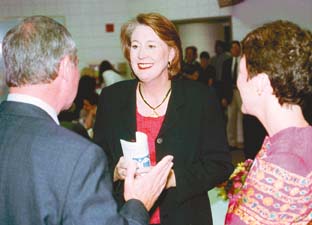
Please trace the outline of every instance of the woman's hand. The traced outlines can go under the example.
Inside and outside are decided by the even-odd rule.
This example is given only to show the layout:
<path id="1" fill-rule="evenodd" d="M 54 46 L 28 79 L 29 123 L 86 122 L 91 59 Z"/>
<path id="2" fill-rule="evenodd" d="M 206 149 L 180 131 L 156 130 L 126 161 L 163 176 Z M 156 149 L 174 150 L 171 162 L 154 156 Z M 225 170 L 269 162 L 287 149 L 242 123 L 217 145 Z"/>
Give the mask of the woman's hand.
<path id="1" fill-rule="evenodd" d="M 127 169 L 130 165 L 131 164 L 136 163 L 137 165 L 136 169 L 135 176 L 143 176 L 151 171 L 153 167 L 146 167 L 142 168 L 138 166 L 137 162 L 130 160 L 125 159 L 123 155 L 119 160 L 115 168 L 114 173 L 114 179 L 113 177 L 114 182 L 118 180 L 123 180 L 126 178 L 127 174 Z M 176 187 L 176 181 L 175 174 L 173 169 L 172 168 L 168 176 L 165 188 L 168 189 L 172 187 Z"/>
<path id="2" fill-rule="evenodd" d="M 172 168 L 168 176 L 167 182 L 165 188 L 168 189 L 172 187 L 176 187 L 176 183 L 175 174 L 173 169 Z"/>
<path id="3" fill-rule="evenodd" d="M 123 157 L 125 156 L 121 156 L 114 170 L 114 175 L 113 180 L 114 182 L 118 180 L 124 180 L 127 175 L 127 169 L 130 165 L 130 163 L 136 163 L 136 162 L 132 160 L 128 160 Z"/>

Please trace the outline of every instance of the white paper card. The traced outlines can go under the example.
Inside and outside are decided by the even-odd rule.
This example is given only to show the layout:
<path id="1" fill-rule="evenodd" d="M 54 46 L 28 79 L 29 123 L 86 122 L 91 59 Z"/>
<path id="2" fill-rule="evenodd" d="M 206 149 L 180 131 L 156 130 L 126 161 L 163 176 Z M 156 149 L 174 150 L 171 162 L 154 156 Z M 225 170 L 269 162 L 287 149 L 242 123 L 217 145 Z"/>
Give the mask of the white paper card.
<path id="1" fill-rule="evenodd" d="M 123 154 L 126 159 L 130 159 L 134 160 L 138 162 L 140 167 L 148 167 L 152 164 L 150 164 L 149 152 L 147 136 L 145 133 L 141 132 L 136 132 L 136 142 L 132 142 L 126 141 L 121 139 L 120 141 L 123 152 Z"/>

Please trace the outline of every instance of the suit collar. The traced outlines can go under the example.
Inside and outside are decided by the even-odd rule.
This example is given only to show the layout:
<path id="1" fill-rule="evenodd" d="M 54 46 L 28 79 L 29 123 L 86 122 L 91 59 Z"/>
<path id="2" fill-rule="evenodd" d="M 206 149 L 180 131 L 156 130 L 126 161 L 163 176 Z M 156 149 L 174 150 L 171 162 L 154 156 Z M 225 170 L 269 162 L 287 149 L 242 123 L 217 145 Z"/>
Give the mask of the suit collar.
<path id="1" fill-rule="evenodd" d="M 54 108 L 52 107 L 47 103 L 40 99 L 29 95 L 23 94 L 14 94 L 10 93 L 7 98 L 8 101 L 18 102 L 31 104 L 36 106 L 47 112 L 54 121 L 59 125 L 59 121 L 57 117 L 57 114 Z"/>
<path id="2" fill-rule="evenodd" d="M 35 119 L 41 119 L 48 120 L 51 122 L 55 123 L 55 122 L 51 116 L 45 111 L 37 106 L 27 103 L 18 102 L 8 101 L 3 101 L 0 105 L 0 113 L 8 114 L 13 115 L 20 117 L 32 117 Z"/>

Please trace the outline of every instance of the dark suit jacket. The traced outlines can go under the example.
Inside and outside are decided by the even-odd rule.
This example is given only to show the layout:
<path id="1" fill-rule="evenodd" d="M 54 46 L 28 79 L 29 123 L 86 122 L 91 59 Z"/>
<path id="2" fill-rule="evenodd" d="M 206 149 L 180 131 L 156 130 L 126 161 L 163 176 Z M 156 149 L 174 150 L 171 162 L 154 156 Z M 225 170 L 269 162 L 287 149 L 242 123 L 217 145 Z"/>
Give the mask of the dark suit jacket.
<path id="1" fill-rule="evenodd" d="M 228 178 L 232 171 L 231 159 L 227 146 L 224 125 L 220 108 L 213 91 L 207 87 L 195 81 L 181 80 L 174 80 L 172 84 L 172 91 L 164 121 L 156 140 L 156 157 L 158 161 L 169 154 L 174 156 L 174 170 L 177 184 L 177 188 L 171 188 L 163 192 L 156 206 L 160 206 L 161 225 L 205 225 L 212 224 L 210 206 L 207 196 L 207 191 Z M 122 153 L 120 139 L 129 140 L 135 140 L 136 122 L 136 94 L 137 80 L 131 80 L 118 83 L 112 86 L 103 89 L 100 99 L 94 128 L 95 134 L 94 140 L 107 152 L 112 173 Z M 115 182 L 115 196 L 122 203 L 122 187 L 121 182 Z"/>
<path id="2" fill-rule="evenodd" d="M 232 67 L 233 57 L 230 58 L 224 61 L 223 65 L 221 83 L 222 81 L 222 84 L 221 97 L 226 99 L 229 105 L 231 103 L 233 95 L 233 86 L 236 86 L 236 79 L 234 82 L 232 75 Z"/>
<path id="3" fill-rule="evenodd" d="M 138 225 L 143 224 L 148 224 L 148 214 L 142 203 L 136 200 L 130 200 L 121 210 L 117 215 L 117 206 L 111 193 L 112 187 L 107 165 L 106 157 L 101 148 L 78 135 L 57 125 L 46 112 L 37 107 L 30 104 L 11 102 L 3 102 L 0 107 L 0 225 L 65 225 L 128 224 Z"/>

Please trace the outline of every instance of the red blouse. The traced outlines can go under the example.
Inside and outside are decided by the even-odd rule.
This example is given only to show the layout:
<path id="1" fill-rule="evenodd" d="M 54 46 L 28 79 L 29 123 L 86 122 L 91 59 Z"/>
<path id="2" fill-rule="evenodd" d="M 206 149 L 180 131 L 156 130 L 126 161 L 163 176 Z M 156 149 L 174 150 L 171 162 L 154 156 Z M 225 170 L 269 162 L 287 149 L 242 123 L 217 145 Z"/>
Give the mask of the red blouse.
<path id="1" fill-rule="evenodd" d="M 164 119 L 164 116 L 158 117 L 145 117 L 140 114 L 137 109 L 136 114 L 136 121 L 137 130 L 146 134 L 148 138 L 148 144 L 150 157 L 151 165 L 153 166 L 157 164 L 156 159 L 155 142 Z M 158 207 L 153 214 L 150 219 L 150 224 L 160 224 L 160 212 L 159 207 Z"/>

